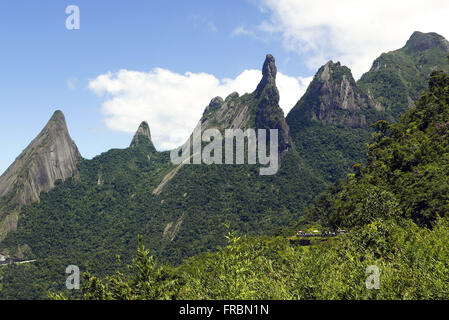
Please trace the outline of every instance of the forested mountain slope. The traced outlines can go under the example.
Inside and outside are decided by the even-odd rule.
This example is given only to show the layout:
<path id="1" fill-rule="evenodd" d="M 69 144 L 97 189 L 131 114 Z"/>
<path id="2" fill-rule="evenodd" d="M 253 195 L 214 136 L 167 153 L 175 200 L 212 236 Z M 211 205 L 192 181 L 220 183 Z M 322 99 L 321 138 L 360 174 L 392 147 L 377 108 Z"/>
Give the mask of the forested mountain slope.
<path id="1" fill-rule="evenodd" d="M 357 161 L 363 157 L 364 143 L 368 141 L 370 134 L 368 127 L 370 122 L 375 117 L 377 105 L 358 87 L 349 68 L 330 61 L 320 68 L 303 96 L 287 116 L 286 120 L 291 130 L 291 135 L 299 153 L 315 171 L 317 175 L 322 176 L 325 181 L 334 181 L 343 176 L 351 167 Z"/>
<path id="2" fill-rule="evenodd" d="M 65 266 L 74 264 L 100 275 L 110 273 L 118 267 L 117 254 L 128 263 L 135 250 L 138 235 L 142 235 L 145 246 L 159 259 L 176 264 L 199 253 L 212 252 L 225 243 L 225 223 L 237 232 L 249 236 L 272 235 L 280 228 L 299 220 L 304 214 L 304 210 L 328 183 L 343 177 L 352 169 L 355 162 L 363 162 L 371 132 L 370 123 L 375 122 L 377 132 L 369 148 L 367 165 L 354 165 L 355 173 L 323 194 L 307 212 L 301 223 L 319 223 L 329 228 L 363 226 L 377 219 L 411 218 L 420 225 L 431 225 L 437 215 L 446 211 L 445 135 L 447 96 L 447 75 L 438 72 L 432 75 L 429 90 L 398 124 L 390 125 L 383 118 L 407 108 L 385 95 L 390 91 L 375 90 L 377 78 L 356 82 L 349 69 L 337 63 L 329 62 L 320 69 L 305 94 L 285 119 L 279 104 L 279 93 L 276 87 L 276 68 L 274 58 L 268 54 L 262 69 L 263 77 L 254 92 L 240 96 L 234 93 L 224 99 L 217 97 L 207 106 L 201 119 L 202 130 L 216 128 L 221 132 L 228 128 L 279 129 L 279 171 L 274 175 L 260 176 L 260 165 L 174 164 L 170 161 L 170 152 L 158 152 L 152 143 L 149 125 L 145 121 L 140 125 L 128 149 L 113 149 L 91 160 L 85 160 L 75 156 L 76 168 L 61 176 L 51 175 L 53 183 L 39 194 L 39 202 L 27 203 L 21 208 L 16 231 L 8 233 L 0 245 L 0 253 L 16 259 L 37 259 L 36 264 L 8 266 L 2 269 L 0 298 L 43 298 L 48 290 L 64 287 Z M 413 78 L 401 77 L 407 85 L 407 97 L 413 98 L 411 87 L 418 92 L 426 73 L 439 64 L 447 49 L 435 34 L 414 34 L 404 50 L 414 65 L 427 57 L 437 57 Z M 2 210 L 14 202 L 5 195 L 1 200 Z M 398 70 L 396 63 L 381 70 L 390 73 Z M 59 161 L 50 162 L 50 172 L 59 166 Z M 70 154 L 79 155 L 73 143 Z M 380 77 L 379 87 L 388 86 Z M 377 73 L 380 69 L 375 68 L 369 72 Z"/>
<path id="3" fill-rule="evenodd" d="M 14 162 L 0 177 L 0 242 L 4 239 L 9 232 L 16 230 L 21 207 L 39 199 L 41 191 L 48 191 L 53 188 L 57 180 L 64 180 L 70 177 L 75 173 L 77 165 L 81 160 L 81 156 L 76 145 L 71 138 L 68 131 L 64 116 L 61 111 L 56 111 L 49 121 L 40 133 L 18 157 Z"/>
<path id="4" fill-rule="evenodd" d="M 273 57 L 268 55 L 263 68 L 263 77 L 255 92 L 238 97 L 234 94 L 223 100 L 216 97 L 205 111 L 202 121 L 206 123 L 205 128 L 215 127 L 221 130 L 233 123 L 232 128 L 279 129 L 279 150 L 280 169 L 275 175 L 260 175 L 260 165 L 241 164 L 227 165 L 204 165 L 186 164 L 174 165 L 170 160 L 170 152 L 157 152 L 152 143 L 148 124 L 144 123 L 140 126 L 129 148 L 122 150 L 111 150 L 91 160 L 84 160 L 77 166 L 77 174 L 64 181 L 58 181 L 51 191 L 42 193 L 39 202 L 23 207 L 17 231 L 10 234 L 0 245 L 0 250 L 14 256 L 19 247 L 26 245 L 29 249 L 25 257 L 39 260 L 35 265 L 27 266 L 27 271 L 11 273 L 2 280 L 11 287 L 3 290 L 3 294 L 35 297 L 46 293 L 41 289 L 51 287 L 58 276 L 39 272 L 39 268 L 46 270 L 64 270 L 68 264 L 78 265 L 83 269 L 102 274 L 112 271 L 116 265 L 116 254 L 129 260 L 134 251 L 138 235 L 143 235 L 146 246 L 162 260 L 177 263 L 200 252 L 216 250 L 217 246 L 225 243 L 223 236 L 225 222 L 246 235 L 273 234 L 279 228 L 300 217 L 302 211 L 324 187 L 323 182 L 311 172 L 297 153 L 290 139 L 289 130 L 279 105 L 279 94 L 275 85 L 276 71 Z M 36 279 L 36 284 L 26 285 L 24 281 L 29 278 Z M 40 290 L 32 291 L 29 286 L 38 286 Z M 28 289 L 18 290 L 24 284 Z M 242 112 L 246 115 L 239 119 Z"/>
<path id="5" fill-rule="evenodd" d="M 413 105 L 427 87 L 428 79 L 432 71 L 443 70 L 448 71 L 448 67 L 446 61 L 446 57 L 449 52 L 449 43 L 445 38 L 438 34 L 434 33 L 424 33 L 418 32 L 414 32 L 403 48 L 383 54 L 373 62 L 371 69 L 361 77 L 357 84 L 372 98 L 378 102 L 384 112 L 382 119 L 389 121 L 393 120 L 397 121 L 404 112 Z"/>
<path id="6" fill-rule="evenodd" d="M 383 54 L 374 61 L 372 68 L 357 81 L 353 79 L 351 72 L 347 67 L 331 61 L 319 69 L 304 95 L 289 113 L 286 119 L 291 131 L 291 135 L 299 153 L 314 170 L 319 175 L 324 179 L 332 182 L 344 177 L 355 163 L 365 161 L 366 145 L 369 141 L 372 131 L 371 125 L 378 120 L 396 121 L 420 96 L 426 87 L 431 72 L 435 70 L 447 70 L 446 56 L 449 52 L 449 42 L 437 33 L 414 32 L 403 48 Z"/>
<path id="7" fill-rule="evenodd" d="M 324 194 L 309 211 L 298 227 L 303 228 L 307 224 L 323 230 L 345 226 L 350 228 L 349 233 L 332 238 L 321 238 L 317 243 L 306 246 L 291 246 L 284 237 L 240 237 L 232 230 L 227 233 L 228 244 L 215 253 L 196 256 L 177 268 L 161 265 L 140 245 L 135 259 L 131 265 L 129 274 L 117 274 L 110 278 L 101 278 L 86 273 L 83 280 L 83 299 L 344 299 L 416 299 L 421 300 L 449 298 L 447 287 L 449 279 L 449 222 L 448 218 L 449 158 L 449 75 L 443 72 L 433 72 L 428 89 L 415 105 L 394 125 L 380 120 L 376 125 L 377 131 L 370 146 L 367 166 L 355 166 L 356 172 Z M 50 295 L 58 299 L 70 293 L 66 292 Z"/>
<path id="8" fill-rule="evenodd" d="M 449 206 L 449 75 L 441 71 L 432 73 L 428 89 L 416 103 L 416 106 L 407 111 L 398 123 L 390 124 L 382 119 L 375 124 L 376 130 L 367 155 L 367 164 L 354 166 L 355 172 L 351 174 L 343 181 L 324 193 L 310 210 L 309 219 L 318 220 L 330 226 L 341 226 L 350 227 L 367 224 L 377 218 L 387 219 L 397 217 L 409 218 L 421 226 L 430 226 L 439 217 L 446 217 Z"/>

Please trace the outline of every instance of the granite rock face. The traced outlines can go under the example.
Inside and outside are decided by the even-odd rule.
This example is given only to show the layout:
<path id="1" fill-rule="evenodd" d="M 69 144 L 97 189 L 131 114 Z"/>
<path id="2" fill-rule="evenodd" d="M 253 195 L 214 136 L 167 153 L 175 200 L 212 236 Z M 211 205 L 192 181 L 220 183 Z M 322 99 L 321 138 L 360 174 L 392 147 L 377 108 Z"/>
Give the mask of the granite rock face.
<path id="1" fill-rule="evenodd" d="M 221 97 L 217 97 L 211 100 L 210 104 L 206 107 L 201 120 L 203 129 L 215 127 L 221 130 L 230 129 L 236 129 L 238 128 L 243 129 L 250 127 L 249 120 L 250 120 L 249 105 L 239 97 L 237 92 L 230 94 L 224 101 Z"/>
<path id="2" fill-rule="evenodd" d="M 256 90 L 256 95 L 260 96 L 265 88 L 265 87 L 269 86 L 276 87 L 276 80 L 277 68 L 275 64 L 275 60 L 273 56 L 271 54 L 267 54 L 263 65 L 262 72 L 263 77 L 258 86 Z"/>
<path id="3" fill-rule="evenodd" d="M 369 110 L 379 109 L 380 107 L 359 88 L 356 83 L 349 68 L 343 66 L 338 62 L 330 61 L 319 69 L 304 95 L 292 110 L 289 115 L 290 118 L 294 117 L 300 119 L 302 123 L 315 120 L 334 125 L 345 125 L 352 128 L 362 128 L 366 127 L 367 123 L 365 112 Z"/>
<path id="4" fill-rule="evenodd" d="M 449 52 L 448 41 L 436 33 L 415 32 L 403 47 L 397 50 L 381 54 L 373 63 L 371 69 L 356 82 L 349 68 L 330 61 L 319 69 L 306 92 L 288 114 L 286 119 L 290 129 L 290 134 L 298 151 L 306 160 L 308 165 L 327 181 L 333 182 L 345 177 L 355 163 L 363 162 L 366 157 L 365 143 L 370 141 L 372 124 L 379 120 L 397 121 L 405 111 L 410 108 L 428 86 L 428 82 L 431 72 L 440 69 L 448 71 L 447 56 Z"/>
<path id="5" fill-rule="evenodd" d="M 277 70 L 274 57 L 268 53 L 262 69 L 263 77 L 256 90 L 253 94 L 257 101 L 256 116 L 255 121 L 256 128 L 268 129 L 277 129 L 279 137 L 279 150 L 280 154 L 289 150 L 292 146 L 292 141 L 289 134 L 289 128 L 286 122 L 283 111 L 279 105 L 280 97 L 279 92 L 276 86 L 276 78 Z"/>
<path id="6" fill-rule="evenodd" d="M 205 110 L 201 120 L 203 129 L 215 127 L 221 130 L 228 129 L 246 129 L 250 128 L 259 129 L 278 129 L 279 139 L 279 149 L 280 153 L 289 150 L 292 145 L 291 139 L 289 135 L 289 128 L 285 120 L 284 114 L 279 105 L 279 92 L 276 86 L 276 76 L 277 70 L 274 57 L 270 54 L 267 54 L 262 70 L 262 78 L 255 91 L 251 93 L 240 96 L 237 92 L 232 93 L 224 100 L 220 97 L 213 98 Z"/>
<path id="7" fill-rule="evenodd" d="M 149 126 L 147 122 L 143 121 L 140 125 L 137 131 L 134 136 L 132 141 L 130 145 L 131 148 L 136 147 L 143 144 L 153 144 L 152 141 L 151 134 Z"/>
<path id="8" fill-rule="evenodd" d="M 11 196 L 11 200 L 17 203 L 20 207 L 31 202 L 39 199 L 39 196 L 42 191 L 48 191 L 54 187 L 55 181 L 59 179 L 64 180 L 72 176 L 80 160 L 82 159 L 77 147 L 69 135 L 64 116 L 61 111 L 56 111 L 45 127 L 39 134 L 19 156 L 0 178 L 0 197 Z"/>

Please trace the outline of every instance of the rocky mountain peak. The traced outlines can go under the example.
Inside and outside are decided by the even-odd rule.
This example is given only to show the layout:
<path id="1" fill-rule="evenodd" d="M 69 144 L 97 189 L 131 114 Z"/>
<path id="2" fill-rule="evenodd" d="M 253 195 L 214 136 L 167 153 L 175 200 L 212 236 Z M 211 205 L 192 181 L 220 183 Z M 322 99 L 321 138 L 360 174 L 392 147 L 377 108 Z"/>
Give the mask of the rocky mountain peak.
<path id="1" fill-rule="evenodd" d="M 415 31 L 407 42 L 404 48 L 408 51 L 420 52 L 428 50 L 432 48 L 437 47 L 441 48 L 449 52 L 449 42 L 442 36 L 438 34 L 433 32 L 429 33 L 424 33 L 417 31 Z"/>
<path id="2" fill-rule="evenodd" d="M 64 115 L 61 111 L 56 111 L 43 129 L 38 135 L 19 156 L 13 163 L 0 177 L 0 199 L 7 199 L 11 206 L 19 209 L 30 202 L 38 200 L 42 191 L 48 191 L 54 187 L 56 180 L 64 180 L 72 176 L 76 170 L 77 165 L 82 159 L 77 147 L 71 138 L 68 131 Z M 17 227 L 17 218 L 18 214 L 16 210 L 15 212 L 0 212 L 0 219 L 3 215 L 4 220 L 0 222 L 0 238 L 10 231 Z"/>
<path id="3" fill-rule="evenodd" d="M 208 105 L 203 113 L 203 121 L 206 116 L 218 110 L 223 105 L 224 101 L 222 98 L 217 96 L 210 101 L 209 105 Z"/>
<path id="4" fill-rule="evenodd" d="M 289 128 L 285 120 L 284 114 L 279 105 L 280 96 L 276 84 L 276 78 L 277 70 L 274 57 L 270 54 L 267 54 L 263 65 L 262 72 L 263 77 L 253 95 L 257 101 L 255 124 L 255 128 L 266 129 L 278 129 L 279 139 L 279 149 L 280 153 L 287 151 L 292 147 L 292 142 L 289 133 Z"/>
<path id="5" fill-rule="evenodd" d="M 276 88 L 276 79 L 277 69 L 275 63 L 275 59 L 271 54 L 267 54 L 263 65 L 262 72 L 262 79 L 258 85 L 256 92 L 257 95 L 260 96 L 265 88 L 269 86 Z"/>
<path id="6" fill-rule="evenodd" d="M 232 129 L 236 128 L 243 129 L 253 128 L 262 129 L 279 129 L 279 147 L 281 152 L 288 150 L 291 146 L 291 140 L 289 136 L 289 129 L 282 110 L 279 105 L 279 92 L 275 84 L 277 70 L 274 57 L 270 54 L 267 54 L 262 69 L 262 78 L 255 91 L 250 94 L 246 94 L 241 96 L 236 92 L 230 94 L 224 100 L 220 97 L 213 98 L 206 108 L 201 119 L 203 126 L 203 130 L 207 128 L 213 127 L 221 129 Z"/>
<path id="7" fill-rule="evenodd" d="M 366 119 L 363 110 L 377 107 L 374 103 L 357 85 L 350 69 L 338 62 L 329 61 L 319 69 L 305 94 L 291 112 L 291 118 L 298 117 L 305 121 L 316 120 L 331 124 L 340 125 L 346 125 L 355 128 L 366 127 Z"/>
<path id="8" fill-rule="evenodd" d="M 59 179 L 64 180 L 72 175 L 81 157 L 77 147 L 71 138 L 68 131 L 64 115 L 61 111 L 57 110 L 40 133 L 19 156 L 0 178 L 0 197 L 5 195 L 14 190 L 19 190 L 15 196 L 21 206 L 31 201 L 39 199 L 40 192 L 44 190 L 47 191 L 54 186 L 54 182 Z M 23 188 L 16 188 L 23 184 Z"/>
<path id="9" fill-rule="evenodd" d="M 275 61 L 274 57 L 270 54 L 267 54 L 264 62 L 262 71 L 263 77 L 267 79 L 268 80 L 275 80 L 277 72 L 277 67 L 276 69 Z"/>
<path id="10" fill-rule="evenodd" d="M 428 80 L 432 72 L 438 70 L 443 70 L 448 71 L 447 56 L 449 52 L 449 42 L 442 36 L 434 32 L 426 33 L 416 31 L 411 36 L 404 46 L 400 49 L 381 54 L 374 62 L 370 70 L 361 77 L 357 84 L 368 94 L 375 100 L 382 105 L 382 109 L 387 113 L 382 117 L 389 121 L 397 121 L 402 114 L 408 109 L 413 106 L 415 101 L 420 97 L 424 90 L 428 85 Z"/>
<path id="11" fill-rule="evenodd" d="M 150 129 L 148 123 L 144 120 L 139 126 L 138 130 L 136 132 L 130 145 L 131 148 L 136 147 L 143 144 L 149 144 L 153 146 Z"/>
<path id="12" fill-rule="evenodd" d="M 59 121 L 64 123 L 64 124 L 66 123 L 64 114 L 63 113 L 61 110 L 56 110 L 50 119 L 50 121 Z"/>
<path id="13" fill-rule="evenodd" d="M 320 74 L 320 77 L 322 81 L 329 81 L 334 70 L 337 69 L 341 68 L 341 66 L 340 62 L 336 62 L 335 64 L 332 60 L 330 60 L 321 68 L 319 69 L 318 74 Z"/>

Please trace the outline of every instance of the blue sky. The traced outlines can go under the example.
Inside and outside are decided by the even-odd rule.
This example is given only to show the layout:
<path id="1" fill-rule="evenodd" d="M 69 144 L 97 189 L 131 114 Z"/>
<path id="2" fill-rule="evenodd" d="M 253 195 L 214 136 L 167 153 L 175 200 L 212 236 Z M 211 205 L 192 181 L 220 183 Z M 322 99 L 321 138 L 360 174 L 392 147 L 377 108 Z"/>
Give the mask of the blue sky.
<path id="1" fill-rule="evenodd" d="M 0 117 L 1 150 L 0 167 L 1 173 L 39 132 L 56 109 L 63 110 L 72 136 L 84 157 L 91 157 L 114 147 L 126 147 L 130 142 L 132 134 L 108 130 L 102 122 L 103 116 L 100 111 L 101 100 L 87 88 L 88 80 L 106 72 L 124 69 L 147 71 L 156 67 L 166 68 L 180 73 L 191 72 L 208 72 L 220 77 L 234 77 L 246 68 L 260 68 L 266 52 L 280 56 L 280 48 L 267 42 L 244 37 L 231 37 L 232 30 L 240 23 L 258 23 L 261 14 L 251 2 L 239 1 L 179 1 L 175 2 L 138 0 L 124 1 L 83 0 L 69 1 L 56 1 L 52 0 L 34 1 L 15 0 L 0 2 L 0 38 L 2 42 L 0 54 Z M 65 7 L 75 3 L 80 9 L 80 30 L 66 30 L 65 25 Z M 291 73 L 300 74 L 301 63 L 291 63 L 295 68 Z M 76 88 L 69 88 L 67 81 L 73 81 Z"/>
<path id="2" fill-rule="evenodd" d="M 353 67 L 357 76 L 370 68 L 370 61 L 382 52 L 401 47 L 414 30 L 435 31 L 447 37 L 447 22 L 434 22 L 432 18 L 448 5 L 443 1 L 435 1 L 434 9 L 422 12 L 422 1 L 409 1 L 411 16 L 399 21 L 395 32 L 382 32 L 376 24 L 388 25 L 397 19 L 371 8 L 354 8 L 353 1 L 341 1 L 347 15 L 371 9 L 373 22 L 363 16 L 353 21 L 357 28 L 347 26 L 347 18 L 323 12 L 322 0 L 308 1 L 212 1 L 84 0 L 58 1 L 3 0 L 0 4 L 0 67 L 0 151 L 0 173 L 4 171 L 44 126 L 55 110 L 60 109 L 64 112 L 72 136 L 84 157 L 90 158 L 112 148 L 125 148 L 130 143 L 136 122 L 151 118 L 150 126 L 160 149 L 174 143 L 194 125 L 193 120 L 215 93 L 226 95 L 228 90 L 249 90 L 257 85 L 258 74 L 266 53 L 275 55 L 279 73 L 283 74 L 281 97 L 285 96 L 283 110 L 287 111 L 301 95 L 317 68 L 331 58 Z M 80 8 L 80 30 L 66 30 L 66 7 L 73 4 Z M 177 132 L 178 138 L 168 142 L 170 133 L 177 130 L 167 125 L 168 120 L 181 123 L 189 111 L 192 107 L 192 116 L 184 129 Z M 172 88 L 156 99 L 152 92 L 165 90 L 164 83 L 181 89 L 177 91 Z M 188 97 L 191 101 L 184 105 L 181 98 L 186 94 L 183 90 L 199 92 Z M 126 88 L 117 93 L 113 89 L 116 84 Z M 180 97 L 173 97 L 173 92 L 178 92 Z M 198 106 L 193 105 L 197 96 Z M 365 44 L 366 49 L 357 49 Z M 172 110 L 171 114 L 162 109 Z"/>

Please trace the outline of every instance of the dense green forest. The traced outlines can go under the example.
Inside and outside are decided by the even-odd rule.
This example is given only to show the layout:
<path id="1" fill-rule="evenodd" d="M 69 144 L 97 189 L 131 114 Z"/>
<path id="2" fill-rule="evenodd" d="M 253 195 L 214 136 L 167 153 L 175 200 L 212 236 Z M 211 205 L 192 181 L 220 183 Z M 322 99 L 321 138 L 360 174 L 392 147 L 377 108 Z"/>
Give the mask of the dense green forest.
<path id="1" fill-rule="evenodd" d="M 225 243 L 223 223 L 232 223 L 233 228 L 250 235 L 274 234 L 280 226 L 288 224 L 292 218 L 299 218 L 302 206 L 311 201 L 318 189 L 298 195 L 299 185 L 308 182 L 298 169 L 298 160 L 293 153 L 283 159 L 283 168 L 277 175 L 261 178 L 257 167 L 245 165 L 221 166 L 191 166 L 180 171 L 175 178 L 176 188 L 167 188 L 165 193 L 158 196 L 151 194 L 156 185 L 151 185 L 151 181 L 161 181 L 162 177 L 153 180 L 151 176 L 165 172 L 163 166 L 172 166 L 166 154 L 152 154 L 149 162 L 147 157 L 148 149 L 142 149 L 114 150 L 91 161 L 84 162 L 80 167 L 80 177 L 67 180 L 48 193 L 42 194 L 40 202 L 24 207 L 17 232 L 9 234 L 1 246 L 7 248 L 17 248 L 23 244 L 32 244 L 25 258 L 39 260 L 33 265 L 12 267 L 4 277 L 4 285 L 0 295 L 5 297 L 42 298 L 48 288 L 57 283 L 63 286 L 65 282 L 57 282 L 68 264 L 79 265 L 82 269 L 105 273 L 112 272 L 117 265 L 115 255 L 121 255 L 127 262 L 134 253 L 138 234 L 145 235 L 145 244 L 159 258 L 176 264 L 200 252 L 211 251 Z M 97 163 L 107 174 L 102 175 L 103 182 L 98 185 Z M 39 284 L 43 286 L 39 296 L 31 287 Z M 296 178 L 296 183 L 290 183 L 291 172 Z M 194 180 L 202 181 L 201 185 L 191 185 Z M 14 268 L 26 268 L 21 273 L 16 272 Z M 51 275 L 44 274 L 47 268 L 51 269 Z M 27 282 L 29 278 L 33 278 L 33 284 Z M 141 181 L 136 186 L 132 181 Z M 183 223 L 182 228 L 175 227 Z"/>
<path id="2" fill-rule="evenodd" d="M 449 221 L 447 215 L 449 181 L 447 169 L 449 150 L 449 75 L 443 72 L 434 72 L 431 76 L 428 89 L 419 100 L 395 125 L 382 121 L 375 123 L 376 133 L 369 148 L 367 165 L 354 165 L 354 173 L 321 195 L 308 212 L 295 227 L 301 228 L 311 224 L 320 225 L 324 228 L 350 227 L 350 233 L 327 239 L 311 246 L 290 246 L 285 237 L 240 237 L 229 228 L 226 238 L 228 242 L 218 252 L 202 254 L 187 260 L 176 268 L 158 262 L 140 242 L 136 257 L 130 265 L 103 279 L 88 273 L 84 275 L 82 299 L 449 299 L 449 261 Z M 380 288 L 370 290 L 365 287 L 368 266 L 377 266 L 380 271 Z M 67 299 L 67 293 L 51 293 L 50 298 Z"/>
<path id="3" fill-rule="evenodd" d="M 41 193 L 40 200 L 22 208 L 17 231 L 10 233 L 0 245 L 0 251 L 6 251 L 13 256 L 27 245 L 23 259 L 37 259 L 35 264 L 24 266 L 14 266 L 3 270 L 3 289 L 0 293 L 0 297 L 11 298 L 45 298 L 49 288 L 65 286 L 60 280 L 67 265 L 78 265 L 83 270 L 103 275 L 112 272 L 117 266 L 116 255 L 122 256 L 125 263 L 129 262 L 134 252 L 138 235 L 144 235 L 144 243 L 159 260 L 176 265 L 198 253 L 215 251 L 217 247 L 225 244 L 223 224 L 230 223 L 235 230 L 249 236 L 274 235 L 279 228 L 299 218 L 304 209 L 324 187 L 323 181 L 308 168 L 295 149 L 291 147 L 282 112 L 278 104 L 279 94 L 274 84 L 275 73 L 266 74 L 255 92 L 240 97 L 232 95 L 222 103 L 228 104 L 237 111 L 249 105 L 249 126 L 281 128 L 280 158 L 281 166 L 275 175 L 261 176 L 259 170 L 261 165 L 173 165 L 170 160 L 170 152 L 157 152 L 148 137 L 143 136 L 129 148 L 122 150 L 111 150 L 91 160 L 82 160 L 72 178 L 57 182 L 55 188 L 47 193 Z M 274 64 L 274 60 L 270 55 L 265 65 Z M 22 267 L 20 273 L 14 270 Z"/>
<path id="4" fill-rule="evenodd" d="M 410 220 L 387 220 L 377 219 L 368 225 L 352 229 L 351 233 L 341 238 L 334 238 L 316 246 L 290 247 L 284 237 L 241 238 L 231 231 L 227 236 L 228 244 L 215 253 L 204 254 L 193 258 L 176 268 L 157 262 L 144 247 L 140 246 L 136 257 L 128 267 L 122 266 L 113 274 L 103 279 L 88 273 L 83 274 L 81 299 L 121 300 L 136 299 L 269 299 L 449 299 L 447 284 L 449 277 L 448 220 L 438 219 L 431 229 L 419 227 Z M 370 290 L 366 289 L 367 267 L 375 265 L 380 269 L 380 290 Z M 50 292 L 49 297 L 53 299 L 79 298 L 66 290 L 62 292 Z"/>
<path id="5" fill-rule="evenodd" d="M 275 86 L 276 69 L 272 55 L 267 56 L 261 82 L 254 93 L 213 99 L 201 119 L 207 126 L 278 128 L 281 132 L 279 172 L 272 176 L 260 176 L 260 165 L 173 165 L 168 152 L 157 152 L 151 141 L 148 124 L 142 128 L 143 135 L 135 138 L 129 149 L 113 149 L 91 160 L 81 160 L 74 175 L 64 181 L 59 180 L 51 191 L 41 193 L 39 201 L 22 207 L 17 230 L 9 233 L 0 244 L 0 251 L 16 259 L 37 259 L 29 264 L 0 266 L 0 299 L 46 299 L 50 291 L 53 298 L 194 299 L 225 298 L 243 299 L 397 298 L 448 297 L 444 287 L 447 264 L 447 217 L 449 184 L 447 180 L 449 104 L 448 75 L 443 71 L 430 73 L 433 68 L 442 64 L 443 38 L 439 35 L 418 33 L 402 48 L 378 59 L 392 59 L 392 64 L 403 63 L 401 67 L 378 68 L 379 62 L 357 83 L 348 68 L 331 62 L 321 68 L 306 93 L 287 117 L 287 126 L 279 105 L 279 93 Z M 297 230 L 313 228 L 320 230 L 350 229 L 350 234 L 313 242 L 311 246 L 291 246 L 288 240 Z M 65 270 L 68 265 L 78 265 L 85 274 L 82 291 L 65 292 Z M 385 274 L 383 291 L 365 291 L 365 268 L 376 264 Z M 391 76 L 396 79 L 394 90 L 384 90 Z M 397 124 L 391 114 L 407 110 Z M 1 198 L 0 209 L 10 206 L 7 198 Z M 416 103 L 409 102 L 424 91 Z M 422 84 L 424 77 L 428 83 L 427 91 Z M 133 261 L 137 245 L 139 253 Z M 417 62 L 425 67 L 417 69 Z"/>
<path id="6" fill-rule="evenodd" d="M 331 225 L 338 225 L 348 227 L 369 223 L 371 219 L 398 216 L 411 219 L 421 226 L 430 226 L 438 216 L 443 216 L 447 214 L 449 202 L 448 165 L 449 147 L 448 143 L 449 103 L 448 87 L 449 77 L 445 72 L 436 72 L 431 75 L 428 91 L 418 101 L 415 107 L 409 110 L 398 123 L 392 124 L 382 120 L 375 123 L 376 132 L 369 147 L 366 166 L 355 164 L 354 173 L 349 175 L 347 179 L 325 192 L 309 211 L 310 216 Z"/>

